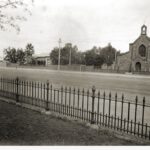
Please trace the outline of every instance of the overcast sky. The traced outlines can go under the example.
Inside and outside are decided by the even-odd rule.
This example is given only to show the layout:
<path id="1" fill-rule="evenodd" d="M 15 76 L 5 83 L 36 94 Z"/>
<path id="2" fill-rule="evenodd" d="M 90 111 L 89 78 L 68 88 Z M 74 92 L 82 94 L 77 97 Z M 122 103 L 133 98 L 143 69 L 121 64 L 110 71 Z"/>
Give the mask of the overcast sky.
<path id="1" fill-rule="evenodd" d="M 150 0 L 91 0 L 34 0 L 34 6 L 30 8 L 32 12 L 32 16 L 28 16 L 28 21 L 20 23 L 21 31 L 18 35 L 15 30 L 12 29 L 8 31 L 0 31 L 0 46 L 1 50 L 0 53 L 2 54 L 3 48 L 7 48 L 9 46 L 18 48 L 19 47 L 24 48 L 27 43 L 33 43 L 35 49 L 35 53 L 50 53 L 54 46 L 58 46 L 58 39 L 61 38 L 62 40 L 62 45 L 68 42 L 78 46 L 78 49 L 84 51 L 93 47 L 94 46 L 102 47 L 107 45 L 110 42 L 114 47 L 122 52 L 128 51 L 129 47 L 129 43 L 132 43 L 140 34 L 140 30 L 141 26 L 145 23 L 148 27 L 148 34 L 150 30 Z"/>

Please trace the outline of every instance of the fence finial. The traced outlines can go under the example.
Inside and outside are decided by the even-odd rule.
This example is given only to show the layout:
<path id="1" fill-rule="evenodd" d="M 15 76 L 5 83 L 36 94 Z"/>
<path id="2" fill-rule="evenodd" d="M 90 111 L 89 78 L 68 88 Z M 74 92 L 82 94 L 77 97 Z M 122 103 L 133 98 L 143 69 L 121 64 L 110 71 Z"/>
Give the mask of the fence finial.
<path id="1" fill-rule="evenodd" d="M 100 98 L 100 91 L 98 91 L 98 98 Z"/>
<path id="2" fill-rule="evenodd" d="M 145 95 L 143 98 L 143 105 L 145 105 Z"/>
<path id="3" fill-rule="evenodd" d="M 138 100 L 138 96 L 137 95 L 135 99 L 136 103 L 137 105 Z"/>
<path id="4" fill-rule="evenodd" d="M 115 98 L 117 101 L 117 93 L 115 93 Z"/>
<path id="5" fill-rule="evenodd" d="M 124 94 L 122 94 L 122 102 L 124 99 Z"/>
<path id="6" fill-rule="evenodd" d="M 109 98 L 111 98 L 111 91 L 109 94 Z"/>

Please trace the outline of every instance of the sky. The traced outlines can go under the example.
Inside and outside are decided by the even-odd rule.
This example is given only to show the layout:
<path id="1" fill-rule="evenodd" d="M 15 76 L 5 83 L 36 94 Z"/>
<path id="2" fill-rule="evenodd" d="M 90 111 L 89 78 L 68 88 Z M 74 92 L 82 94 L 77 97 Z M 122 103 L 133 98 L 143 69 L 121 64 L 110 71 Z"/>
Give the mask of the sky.
<path id="1" fill-rule="evenodd" d="M 64 46 L 64 44 L 70 42 L 74 45 L 77 45 L 79 50 L 84 51 L 92 48 L 93 46 L 102 47 L 106 46 L 109 43 L 118 50 L 125 52 L 129 50 L 129 43 L 133 43 L 140 34 L 142 25 L 146 24 L 148 28 L 148 36 L 150 29 L 150 16 L 149 18 L 150 10 L 150 0 L 34 0 L 34 4 L 29 7 L 33 15 L 30 16 L 19 10 L 8 10 L 9 13 L 14 14 L 26 15 L 27 21 L 19 22 L 21 30 L 19 34 L 12 28 L 5 31 L 0 31 L 0 55 L 3 55 L 3 49 L 9 47 L 24 48 L 28 42 L 34 45 L 36 55 L 37 54 L 49 54 L 54 47 L 58 46 L 58 41 L 60 37 L 62 40 L 61 46 Z"/>

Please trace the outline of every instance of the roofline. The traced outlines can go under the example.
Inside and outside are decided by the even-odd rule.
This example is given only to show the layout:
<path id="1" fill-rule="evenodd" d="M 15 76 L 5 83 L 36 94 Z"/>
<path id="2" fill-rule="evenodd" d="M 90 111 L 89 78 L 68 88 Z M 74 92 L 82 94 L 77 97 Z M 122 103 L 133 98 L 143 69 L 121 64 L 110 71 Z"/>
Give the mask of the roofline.
<path id="1" fill-rule="evenodd" d="M 49 57 L 51 56 L 34 56 L 34 58 L 42 58 Z"/>
<path id="2" fill-rule="evenodd" d="M 117 56 L 122 56 L 127 54 L 131 52 L 129 51 L 122 53 Z"/>
<path id="3" fill-rule="evenodd" d="M 132 43 L 129 44 L 133 44 L 142 36 L 146 36 L 146 37 L 150 42 L 150 37 L 149 37 L 146 35 L 141 35 Z"/>

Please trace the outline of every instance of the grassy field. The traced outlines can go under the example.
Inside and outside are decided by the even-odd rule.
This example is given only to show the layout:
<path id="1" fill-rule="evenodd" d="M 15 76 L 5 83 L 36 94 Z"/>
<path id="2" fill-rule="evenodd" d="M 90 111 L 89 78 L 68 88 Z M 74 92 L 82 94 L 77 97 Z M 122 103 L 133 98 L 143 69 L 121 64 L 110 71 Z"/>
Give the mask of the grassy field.
<path id="1" fill-rule="evenodd" d="M 80 72 L 59 71 L 59 72 L 55 70 L 26 69 L 18 68 L 0 68 L 0 76 L 3 77 L 14 78 L 17 76 L 25 80 L 34 80 L 45 81 L 45 83 L 48 79 L 51 83 L 57 87 L 60 87 L 61 85 L 74 87 L 78 87 L 82 89 L 82 88 L 89 89 L 94 85 L 99 90 L 104 91 L 108 94 L 111 90 L 112 94 L 114 94 L 117 92 L 120 97 L 122 93 L 124 93 L 126 99 L 133 100 L 134 100 L 136 95 L 139 97 L 139 101 L 142 102 L 142 99 L 144 95 L 146 98 L 146 103 L 150 103 L 149 98 L 150 100 L 150 76 L 133 75 L 119 74 L 98 73 Z"/>
<path id="2" fill-rule="evenodd" d="M 52 116 L 48 116 L 28 109 L 22 108 L 13 104 L 9 104 L 5 102 L 0 101 L 0 145 L 141 145 L 145 144 L 131 139 L 130 137 L 127 139 L 120 138 L 113 134 L 108 131 L 101 129 L 98 131 L 79 123 L 56 118 Z"/>

